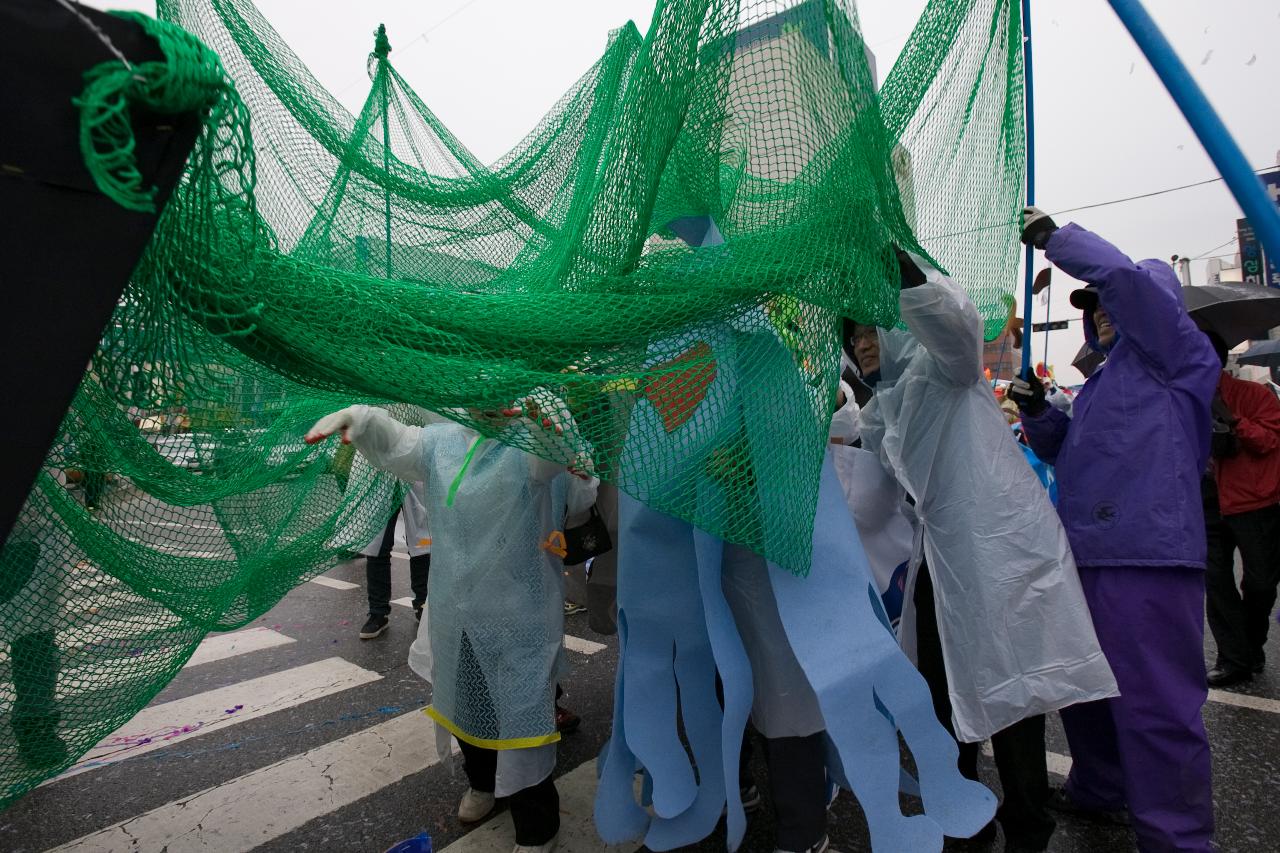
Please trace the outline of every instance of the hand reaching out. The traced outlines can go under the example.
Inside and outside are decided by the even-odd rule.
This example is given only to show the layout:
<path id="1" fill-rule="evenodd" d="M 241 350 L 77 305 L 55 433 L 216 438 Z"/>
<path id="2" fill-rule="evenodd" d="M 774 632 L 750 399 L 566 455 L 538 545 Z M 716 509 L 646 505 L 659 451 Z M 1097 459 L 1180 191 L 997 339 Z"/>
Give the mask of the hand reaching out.
<path id="1" fill-rule="evenodd" d="M 555 435 L 560 436 L 564 435 L 564 429 L 561 423 L 549 412 L 544 415 L 538 402 L 533 396 L 525 398 L 522 406 L 516 406 L 502 410 L 502 414 L 507 417 L 526 417 L 536 424 L 540 424 L 542 428 L 554 432 Z"/>
<path id="2" fill-rule="evenodd" d="M 352 440 L 359 435 L 363 420 L 361 416 L 363 407 L 351 406 L 322 418 L 314 424 L 304 437 L 305 444 L 313 445 L 323 441 L 335 433 L 341 432 L 343 444 L 351 444 Z"/>

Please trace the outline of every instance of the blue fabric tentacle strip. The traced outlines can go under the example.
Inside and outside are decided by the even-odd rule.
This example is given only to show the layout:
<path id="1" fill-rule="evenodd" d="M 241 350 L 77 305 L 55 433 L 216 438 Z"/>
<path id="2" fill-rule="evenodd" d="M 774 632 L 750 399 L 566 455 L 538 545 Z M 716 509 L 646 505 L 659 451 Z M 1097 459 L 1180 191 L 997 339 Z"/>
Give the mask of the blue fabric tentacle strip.
<path id="1" fill-rule="evenodd" d="M 816 694 L 844 767 L 854 769 L 849 781 L 865 813 L 874 849 L 910 851 L 941 850 L 942 836 L 969 837 L 993 818 L 997 800 L 987 788 L 960 775 L 956 765 L 958 751 L 953 739 L 935 718 L 927 685 L 899 649 L 876 612 L 870 571 L 829 456 L 822 473 L 814 535 L 814 563 L 808 579 L 800 579 L 771 564 L 770 575 L 787 636 Z M 903 817 L 897 798 L 901 773 L 896 735 L 899 730 L 916 760 L 925 815 Z"/>
<path id="2" fill-rule="evenodd" d="M 722 685 L 723 711 L 720 736 L 724 784 L 727 796 L 726 826 L 728 850 L 733 851 L 739 847 L 745 834 L 746 820 L 738 786 L 741 746 L 753 699 L 752 672 L 745 648 L 723 593 L 721 574 L 724 543 L 718 538 L 696 529 L 694 536 L 698 559 L 699 582 L 710 641 Z"/>

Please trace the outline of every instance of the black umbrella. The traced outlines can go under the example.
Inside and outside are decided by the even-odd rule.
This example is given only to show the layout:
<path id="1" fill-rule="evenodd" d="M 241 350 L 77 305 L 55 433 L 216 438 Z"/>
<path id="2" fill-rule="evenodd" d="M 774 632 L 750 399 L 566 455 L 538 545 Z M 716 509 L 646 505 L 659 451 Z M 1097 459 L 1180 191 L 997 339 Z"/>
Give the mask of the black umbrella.
<path id="1" fill-rule="evenodd" d="M 1182 287 L 1183 299 L 1190 314 L 1200 328 L 1218 333 L 1230 349 L 1247 339 L 1264 337 L 1268 330 L 1280 324 L 1280 291 L 1263 286 L 1227 283 Z"/>
<path id="2" fill-rule="evenodd" d="M 1253 345 L 1249 350 L 1238 358 L 1239 363 L 1243 364 L 1270 367 L 1280 366 L 1280 341 L 1264 341 Z"/>

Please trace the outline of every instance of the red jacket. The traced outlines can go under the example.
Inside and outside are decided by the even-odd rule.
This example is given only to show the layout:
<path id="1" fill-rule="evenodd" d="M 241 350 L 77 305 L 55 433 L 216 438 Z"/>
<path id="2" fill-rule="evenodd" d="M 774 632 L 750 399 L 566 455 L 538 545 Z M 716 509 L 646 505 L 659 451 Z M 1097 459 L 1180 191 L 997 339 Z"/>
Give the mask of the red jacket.
<path id="1" fill-rule="evenodd" d="M 1236 455 L 1217 460 L 1217 480 L 1222 515 L 1233 515 L 1280 503 L 1280 402 L 1268 388 L 1260 384 L 1235 378 L 1224 371 L 1219 380 L 1219 391 L 1223 400 L 1237 421 L 1234 427 L 1240 449 Z"/>

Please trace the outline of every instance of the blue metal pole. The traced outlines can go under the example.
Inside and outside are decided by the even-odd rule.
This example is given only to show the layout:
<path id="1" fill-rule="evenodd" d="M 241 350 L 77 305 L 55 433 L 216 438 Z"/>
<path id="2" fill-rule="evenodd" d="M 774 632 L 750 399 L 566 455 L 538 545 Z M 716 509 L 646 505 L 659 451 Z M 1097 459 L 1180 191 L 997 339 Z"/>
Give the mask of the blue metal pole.
<path id="1" fill-rule="evenodd" d="M 1139 0 L 1109 0 L 1110 4 L 1166 87 L 1231 191 L 1267 252 L 1280 258 L 1280 212 L 1270 201 L 1263 186 L 1229 132 L 1167 40 Z"/>
<path id="2" fill-rule="evenodd" d="M 1024 64 L 1027 161 L 1027 206 L 1035 203 L 1034 97 L 1030 7 L 1030 0 L 1021 0 Z M 1026 371 L 1031 365 L 1032 344 L 1033 272 L 1034 248 L 1027 244 L 1025 255 L 1024 319 L 1022 354 L 1022 371 Z"/>

